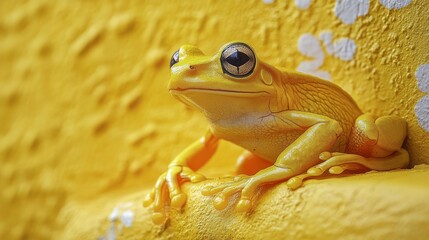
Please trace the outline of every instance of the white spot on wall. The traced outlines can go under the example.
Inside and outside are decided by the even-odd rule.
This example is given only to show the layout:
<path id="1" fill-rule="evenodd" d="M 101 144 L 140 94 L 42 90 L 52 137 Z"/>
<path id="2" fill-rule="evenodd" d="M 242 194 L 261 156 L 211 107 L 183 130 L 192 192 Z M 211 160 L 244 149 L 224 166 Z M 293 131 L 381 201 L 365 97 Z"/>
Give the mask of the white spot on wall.
<path id="1" fill-rule="evenodd" d="M 97 239 L 100 240 L 116 240 L 117 234 L 117 233 L 120 234 L 122 232 L 123 226 L 127 227 L 127 228 L 132 226 L 134 215 L 133 210 L 127 209 L 133 206 L 133 202 L 130 202 L 126 203 L 122 203 L 117 205 L 110 214 L 109 216 L 109 220 L 110 224 L 105 236 L 101 236 Z M 119 219 L 119 224 L 118 222 Z"/>
<path id="2" fill-rule="evenodd" d="M 106 236 L 105 240 L 116 240 L 116 233 L 115 226 L 113 225 L 111 225 L 108 230 Z"/>
<path id="3" fill-rule="evenodd" d="M 303 34 L 298 41 L 298 50 L 305 56 L 313 58 L 313 60 L 309 61 L 303 61 L 297 68 L 298 71 L 310 74 L 321 78 L 330 80 L 331 78 L 330 74 L 325 71 L 319 70 L 319 67 L 323 65 L 324 59 L 324 53 L 319 40 L 314 36 L 310 34 Z"/>
<path id="4" fill-rule="evenodd" d="M 419 125 L 424 129 L 429 132 L 429 95 L 426 95 L 418 101 L 414 109 L 416 114 Z"/>
<path id="5" fill-rule="evenodd" d="M 322 41 L 328 54 L 331 55 L 333 54 L 335 49 L 332 41 L 333 37 L 333 35 L 331 31 L 323 31 L 319 36 L 319 37 Z"/>
<path id="6" fill-rule="evenodd" d="M 411 0 L 379 0 L 380 3 L 384 6 L 390 10 L 393 9 L 399 9 L 408 6 L 411 2 Z"/>
<path id="7" fill-rule="evenodd" d="M 134 215 L 132 211 L 130 210 L 126 210 L 126 211 L 122 213 L 121 218 L 120 218 L 122 223 L 127 227 L 131 227 L 133 220 Z"/>
<path id="8" fill-rule="evenodd" d="M 415 112 L 419 125 L 424 129 L 429 132 L 429 95 L 427 95 L 418 101 L 415 107 Z M 417 69 L 415 74 L 417 79 L 417 83 L 418 87 L 422 92 L 429 93 L 429 64 L 421 64 Z"/>
<path id="9" fill-rule="evenodd" d="M 328 54 L 329 55 L 333 55 L 338 58 L 344 61 L 349 61 L 353 59 L 357 48 L 355 43 L 352 39 L 346 38 L 340 38 L 340 39 L 333 42 L 333 36 L 332 32 L 328 31 L 325 31 L 321 33 L 319 37 L 323 43 Z"/>
<path id="10" fill-rule="evenodd" d="M 316 58 L 317 59 L 323 59 L 324 58 L 322 49 L 319 41 L 316 37 L 311 34 L 306 33 L 301 36 L 298 41 L 298 49 L 303 55 Z"/>
<path id="11" fill-rule="evenodd" d="M 311 0 L 295 0 L 295 3 L 298 8 L 304 10 L 308 9 L 311 4 Z"/>
<path id="12" fill-rule="evenodd" d="M 262 1 L 266 4 L 270 4 L 274 3 L 275 0 L 264 0 Z"/>
<path id="13" fill-rule="evenodd" d="M 114 209 L 109 216 L 109 220 L 111 221 L 115 221 L 116 220 L 119 213 L 119 212 L 118 208 L 114 208 Z"/>
<path id="14" fill-rule="evenodd" d="M 369 0 L 337 0 L 336 3 L 334 12 L 337 17 L 342 20 L 342 22 L 349 25 L 355 22 L 358 17 L 361 16 L 368 14 L 369 6 Z"/>
<path id="15" fill-rule="evenodd" d="M 429 64 L 424 64 L 420 66 L 419 66 L 415 74 L 417 79 L 417 83 L 418 87 L 422 92 L 429 93 Z"/>
<path id="16" fill-rule="evenodd" d="M 342 38 L 334 42 L 334 55 L 344 61 L 349 61 L 353 59 L 356 51 L 356 46 L 353 40 L 348 38 Z"/>

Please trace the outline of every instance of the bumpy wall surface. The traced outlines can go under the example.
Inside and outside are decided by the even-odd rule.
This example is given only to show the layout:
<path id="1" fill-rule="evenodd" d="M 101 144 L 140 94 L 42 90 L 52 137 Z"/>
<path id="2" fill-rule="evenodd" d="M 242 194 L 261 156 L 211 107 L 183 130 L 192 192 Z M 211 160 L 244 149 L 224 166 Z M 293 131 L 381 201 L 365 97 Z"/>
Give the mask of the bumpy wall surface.
<path id="1" fill-rule="evenodd" d="M 413 165 L 429 163 L 429 66 L 428 21 L 429 0 L 339 0 L 317 1 L 306 0 L 202 1 L 93 1 L 1 0 L 0 5 L 0 189 L 0 235 L 2 239 L 85 239 L 78 232 L 92 232 L 105 239 L 114 239 L 120 236 L 120 229 L 135 225 L 136 211 L 129 210 L 132 203 L 116 202 L 119 197 L 150 187 L 169 162 L 181 149 L 204 133 L 206 124 L 202 116 L 190 110 L 172 98 L 166 89 L 169 76 L 168 64 L 171 54 L 183 44 L 191 43 L 198 46 L 207 54 L 213 54 L 225 43 L 234 39 L 248 42 L 260 57 L 271 64 L 316 75 L 338 84 L 351 94 L 363 111 L 379 115 L 391 114 L 401 116 L 408 121 L 410 131 L 405 143 L 411 155 Z M 240 149 L 228 143 L 222 143 L 220 151 L 202 171 L 209 176 L 231 173 Z M 96 219 L 105 219 L 116 224 L 99 227 Z M 133 198 L 137 204 L 143 197 L 140 192 Z M 139 222 L 143 226 L 152 226 L 150 222 Z"/>

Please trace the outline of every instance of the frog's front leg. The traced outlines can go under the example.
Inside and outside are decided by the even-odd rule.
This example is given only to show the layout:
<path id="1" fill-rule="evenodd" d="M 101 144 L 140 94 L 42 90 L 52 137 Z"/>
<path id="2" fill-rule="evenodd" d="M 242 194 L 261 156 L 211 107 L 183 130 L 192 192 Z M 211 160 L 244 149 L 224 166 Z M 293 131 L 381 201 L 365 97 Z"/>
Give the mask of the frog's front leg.
<path id="1" fill-rule="evenodd" d="M 213 187 L 206 187 L 203 191 L 203 195 L 210 195 L 217 194 L 214 200 L 214 205 L 216 209 L 224 209 L 234 193 L 241 191 L 241 196 L 236 207 L 237 211 L 247 211 L 251 205 L 251 200 L 256 191 L 258 186 L 269 183 L 283 181 L 304 172 L 309 168 L 320 162 L 319 154 L 330 150 L 335 143 L 342 132 L 342 128 L 337 121 L 327 117 L 311 113 L 295 111 L 286 111 L 281 113 L 277 113 L 275 117 L 280 118 L 285 125 L 284 128 L 286 131 L 293 130 L 303 130 L 303 134 L 299 137 L 278 156 L 275 164 L 260 171 L 252 177 L 239 177 L 236 181 Z"/>
<path id="2" fill-rule="evenodd" d="M 204 137 L 190 145 L 173 160 L 168 167 L 167 171 L 159 177 L 152 192 L 148 194 L 143 204 L 146 207 L 153 203 L 153 208 L 154 212 L 152 216 L 153 223 L 162 224 L 167 218 L 164 205 L 166 201 L 169 202 L 171 207 L 180 208 L 185 204 L 187 197 L 182 191 L 180 185 L 180 180 L 195 182 L 198 182 L 205 179 L 204 176 L 195 172 L 197 170 L 205 164 L 212 156 L 217 148 L 219 139 L 217 139 L 209 129 Z"/>

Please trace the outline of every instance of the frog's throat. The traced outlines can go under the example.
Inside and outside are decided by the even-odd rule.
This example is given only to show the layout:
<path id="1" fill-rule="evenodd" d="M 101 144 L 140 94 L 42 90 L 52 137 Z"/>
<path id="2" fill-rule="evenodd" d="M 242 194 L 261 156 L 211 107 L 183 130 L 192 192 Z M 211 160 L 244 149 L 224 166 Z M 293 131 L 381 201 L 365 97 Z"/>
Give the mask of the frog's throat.
<path id="1" fill-rule="evenodd" d="M 233 96 L 250 97 L 260 96 L 265 95 L 269 95 L 269 92 L 265 91 L 241 91 L 233 90 L 219 89 L 199 88 L 189 88 L 183 89 L 177 88 L 179 89 L 170 89 L 170 92 L 174 95 L 181 95 L 182 93 L 191 92 L 197 92 L 214 94 L 221 95 Z"/>
<path id="2" fill-rule="evenodd" d="M 169 91 L 174 97 L 186 105 L 201 112 L 212 122 L 223 121 L 230 119 L 236 120 L 251 113 L 253 115 L 258 114 L 263 115 L 269 113 L 269 99 L 271 95 L 267 92 L 263 91 L 239 91 L 235 90 L 231 91 L 227 90 L 209 89 L 191 89 L 173 89 Z"/>

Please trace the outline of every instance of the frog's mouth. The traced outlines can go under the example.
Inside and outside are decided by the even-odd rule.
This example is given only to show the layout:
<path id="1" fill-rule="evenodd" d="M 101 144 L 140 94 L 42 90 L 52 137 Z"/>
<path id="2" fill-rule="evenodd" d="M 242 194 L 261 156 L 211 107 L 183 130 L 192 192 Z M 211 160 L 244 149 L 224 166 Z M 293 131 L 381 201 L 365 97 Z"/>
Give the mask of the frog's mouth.
<path id="1" fill-rule="evenodd" d="M 201 88 L 193 87 L 191 88 L 171 88 L 170 93 L 177 99 L 189 107 L 200 110 L 203 113 L 212 121 L 217 121 L 229 119 L 229 120 L 238 119 L 248 115 L 253 112 L 264 112 L 264 114 L 267 112 L 270 95 L 267 91 L 262 91 L 234 90 L 209 88 Z"/>
<path id="2" fill-rule="evenodd" d="M 189 92 L 194 92 L 209 93 L 221 95 L 234 96 L 247 96 L 252 97 L 257 96 L 268 95 L 270 94 L 266 91 L 240 91 L 234 90 L 220 89 L 200 88 L 187 88 L 183 89 L 179 88 L 174 88 L 176 89 L 170 89 L 169 91 L 173 94 L 179 94 Z"/>

